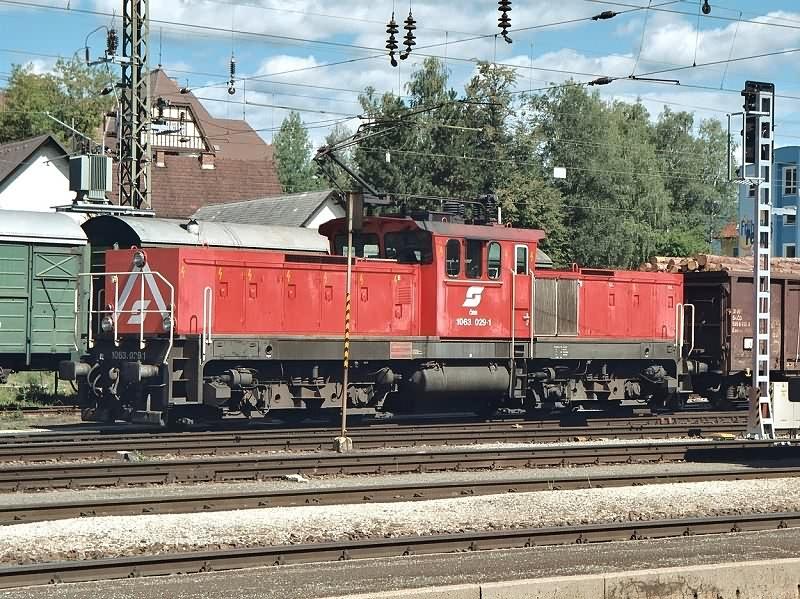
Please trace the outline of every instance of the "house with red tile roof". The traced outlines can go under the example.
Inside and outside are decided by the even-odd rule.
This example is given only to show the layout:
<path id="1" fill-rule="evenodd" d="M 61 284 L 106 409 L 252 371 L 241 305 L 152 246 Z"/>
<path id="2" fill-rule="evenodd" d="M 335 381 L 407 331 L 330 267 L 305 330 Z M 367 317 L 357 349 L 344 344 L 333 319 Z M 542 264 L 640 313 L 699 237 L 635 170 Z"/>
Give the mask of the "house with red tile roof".
<path id="1" fill-rule="evenodd" d="M 192 92 L 181 93 L 181 87 L 161 69 L 151 71 L 150 88 L 153 121 L 156 126 L 152 135 L 151 198 L 152 207 L 158 217 L 177 218 L 189 217 L 200 208 L 212 204 L 248 200 L 282 193 L 272 149 L 245 120 L 213 117 Z M 112 119 L 106 129 L 105 145 L 113 150 L 117 147 L 116 125 Z M 115 166 L 113 200 L 118 198 L 118 179 Z"/>

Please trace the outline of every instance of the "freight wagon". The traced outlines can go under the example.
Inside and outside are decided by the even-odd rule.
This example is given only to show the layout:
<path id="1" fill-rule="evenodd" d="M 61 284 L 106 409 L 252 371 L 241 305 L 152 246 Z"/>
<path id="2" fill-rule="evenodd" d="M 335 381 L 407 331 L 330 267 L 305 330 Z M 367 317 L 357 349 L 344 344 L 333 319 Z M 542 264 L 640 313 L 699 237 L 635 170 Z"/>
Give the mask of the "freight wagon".
<path id="1" fill-rule="evenodd" d="M 689 359 L 698 366 L 692 380 L 696 392 L 706 397 L 722 408 L 747 404 L 753 361 L 753 339 L 754 293 L 752 272 L 722 271 L 711 272 L 688 272 L 684 274 L 684 286 L 687 303 L 694 305 L 693 341 L 689 350 Z M 794 388 L 800 378 L 800 275 L 773 270 L 771 274 L 771 306 L 770 367 L 772 380 L 790 382 L 790 396 L 800 397 L 800 389 Z"/>
<path id="2" fill-rule="evenodd" d="M 0 216 L 0 382 L 5 380 L 9 372 L 17 370 L 57 370 L 59 362 L 84 349 L 81 334 L 85 328 L 84 317 L 76 314 L 78 306 L 83 303 L 85 290 L 79 279 L 79 273 L 88 270 L 88 248 L 86 234 L 76 222 L 64 214 L 3 210 Z"/>

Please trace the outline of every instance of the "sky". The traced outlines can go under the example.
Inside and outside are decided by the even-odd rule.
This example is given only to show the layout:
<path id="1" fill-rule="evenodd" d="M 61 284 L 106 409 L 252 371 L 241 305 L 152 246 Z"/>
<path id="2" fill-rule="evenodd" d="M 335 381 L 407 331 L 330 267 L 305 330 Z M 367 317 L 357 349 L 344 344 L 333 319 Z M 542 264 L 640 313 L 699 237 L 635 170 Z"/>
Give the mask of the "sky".
<path id="1" fill-rule="evenodd" d="M 695 112 L 697 124 L 706 117 L 726 120 L 726 113 L 741 111 L 740 91 L 746 79 L 776 83 L 776 143 L 800 146 L 800 3 L 796 0 L 709 0 L 710 15 L 701 14 L 702 0 L 533 0 L 512 2 L 511 45 L 498 36 L 496 0 L 427 1 L 389 0 L 294 0 L 150 0 L 150 67 L 162 65 L 168 75 L 189 86 L 213 115 L 246 119 L 268 142 L 290 108 L 299 112 L 317 146 L 334 123 L 359 124 L 358 94 L 367 86 L 404 95 L 408 74 L 428 55 L 445 59 L 454 89 L 461 90 L 474 72 L 477 59 L 516 67 L 518 91 L 543 89 L 570 79 L 585 82 L 600 77 L 647 76 L 677 79 L 679 84 L 623 80 L 595 88 L 607 99 L 644 102 L 654 119 L 665 108 Z M 105 31 L 92 31 L 101 26 L 120 26 L 121 0 L 0 0 L 0 86 L 5 85 L 13 64 L 28 64 L 39 73 L 50 70 L 57 57 L 82 55 L 87 44 L 94 59 L 105 50 Z M 410 7 L 417 22 L 417 46 L 411 56 L 394 69 L 384 49 L 386 23 L 394 9 L 397 21 L 405 19 Z M 228 94 L 228 67 L 232 53 L 237 64 L 236 94 Z M 594 21 L 590 18 L 608 9 L 620 13 L 612 19 Z M 784 54 L 724 62 L 776 52 Z"/>

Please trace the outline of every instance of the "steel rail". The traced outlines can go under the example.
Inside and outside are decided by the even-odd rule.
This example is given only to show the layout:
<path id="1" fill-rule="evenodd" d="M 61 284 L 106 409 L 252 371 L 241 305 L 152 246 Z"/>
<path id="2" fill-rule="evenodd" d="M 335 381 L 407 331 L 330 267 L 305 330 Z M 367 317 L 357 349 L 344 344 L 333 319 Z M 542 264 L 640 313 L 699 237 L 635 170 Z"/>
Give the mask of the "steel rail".
<path id="1" fill-rule="evenodd" d="M 57 406 L 27 406 L 23 407 L 6 405 L 0 407 L 0 415 L 5 414 L 22 414 L 27 416 L 32 415 L 59 414 L 80 414 L 80 409 L 76 406 L 69 405 Z"/>
<path id="2" fill-rule="evenodd" d="M 209 492 L 176 496 L 144 497 L 62 501 L 54 503 L 0 506 L 0 525 L 70 518 L 121 515 L 190 513 L 254 508 L 311 505 L 333 505 L 382 502 L 415 501 L 469 496 L 554 490 L 620 487 L 636 485 L 712 481 L 800 477 L 800 466 L 788 467 L 758 467 L 746 470 L 714 469 L 688 472 L 606 475 L 597 476 L 588 471 L 585 477 L 568 476 L 461 481 L 444 482 L 390 483 L 378 485 L 274 490 L 266 491 L 232 492 L 222 489 Z"/>
<path id="3" fill-rule="evenodd" d="M 124 557 L 107 559 L 41 563 L 0 567 L 0 589 L 57 583 L 226 570 L 269 565 L 277 566 L 287 564 L 453 552 L 533 547 L 539 545 L 576 544 L 729 533 L 800 527 L 800 512 L 745 514 L 677 519 L 593 524 L 574 526 L 469 532 L 439 535 L 347 540 L 329 543 L 273 546 Z"/>
<path id="4" fill-rule="evenodd" d="M 460 417 L 455 417 L 444 422 L 417 419 L 410 421 L 396 420 L 389 423 L 378 421 L 350 424 L 349 431 L 393 432 L 409 430 L 448 432 L 460 427 L 482 430 L 508 430 L 512 426 L 518 425 L 527 430 L 571 427 L 593 430 L 626 427 L 634 429 L 665 425 L 707 426 L 716 425 L 746 425 L 746 414 L 740 411 L 729 412 L 684 412 L 666 415 L 651 416 L 605 417 L 599 418 L 578 414 L 560 419 L 543 419 L 539 420 L 516 418 L 478 422 Z M 0 447 L 8 444 L 83 441 L 95 440 L 112 441 L 147 439 L 184 439 L 193 435 L 223 436 L 237 434 L 243 437 L 250 435 L 283 434 L 290 436 L 314 433 L 329 435 L 336 430 L 329 426 L 300 426 L 286 427 L 279 423 L 255 420 L 231 420 L 222 421 L 215 431 L 166 432 L 162 430 L 132 425 L 120 425 L 120 430 L 97 431 L 97 429 L 36 432 L 22 431 L 0 435 Z"/>
<path id="5" fill-rule="evenodd" d="M 0 468 L 0 491 L 14 491 L 49 488 L 74 488 L 101 486 L 251 480 L 301 473 L 311 475 L 338 474 L 369 474 L 432 471 L 488 469 L 688 460 L 722 461 L 739 459 L 749 462 L 760 459 L 797 459 L 800 444 L 778 445 L 770 441 L 683 441 L 670 443 L 541 445 L 526 447 L 508 447 L 390 451 L 370 451 L 341 454 L 330 452 L 219 457 L 204 459 L 175 459 L 146 462 L 80 462 L 57 464 L 48 463 Z"/>
<path id="6" fill-rule="evenodd" d="M 95 459 L 114 457 L 121 451 L 146 453 L 151 456 L 166 455 L 218 455 L 272 451 L 321 451 L 330 447 L 333 433 L 329 430 L 317 431 L 261 431 L 248 434 L 233 433 L 189 434 L 182 437 L 156 438 L 150 437 L 120 440 L 62 441 L 8 443 L 0 446 L 0 462 L 41 461 L 65 461 L 90 458 Z M 578 427 L 526 428 L 522 425 L 488 426 L 454 426 L 447 428 L 437 427 L 429 430 L 417 428 L 377 429 L 368 428 L 351 430 L 349 434 L 358 448 L 369 449 L 448 445 L 458 446 L 491 443 L 563 442 L 578 439 L 584 440 L 603 439 L 640 439 L 682 437 L 699 437 L 716 433 L 744 433 L 745 422 L 739 425 L 721 424 L 672 424 L 594 428 Z"/>

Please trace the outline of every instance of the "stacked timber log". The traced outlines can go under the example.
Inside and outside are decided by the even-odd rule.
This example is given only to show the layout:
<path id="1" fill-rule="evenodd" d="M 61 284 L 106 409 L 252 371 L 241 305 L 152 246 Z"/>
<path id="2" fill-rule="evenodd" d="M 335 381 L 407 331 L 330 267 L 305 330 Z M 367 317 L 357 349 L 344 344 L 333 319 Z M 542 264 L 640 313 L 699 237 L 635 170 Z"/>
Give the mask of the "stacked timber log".
<path id="1" fill-rule="evenodd" d="M 646 262 L 640 265 L 639 270 L 646 272 L 666 272 L 671 273 L 719 271 L 753 272 L 753 257 L 735 257 L 706 254 L 698 254 L 690 257 L 675 257 L 653 256 Z M 800 275 L 800 258 L 783 258 L 777 257 L 771 259 L 771 270 L 775 273 Z"/>

